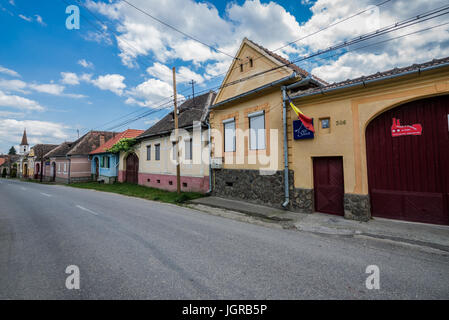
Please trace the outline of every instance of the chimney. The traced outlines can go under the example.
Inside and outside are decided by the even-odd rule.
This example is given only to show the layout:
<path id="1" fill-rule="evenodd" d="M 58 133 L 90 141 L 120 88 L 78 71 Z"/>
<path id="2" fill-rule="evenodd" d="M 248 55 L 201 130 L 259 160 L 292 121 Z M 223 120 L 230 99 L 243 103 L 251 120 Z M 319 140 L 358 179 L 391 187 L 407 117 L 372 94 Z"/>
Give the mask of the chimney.
<path id="1" fill-rule="evenodd" d="M 105 142 L 105 136 L 104 135 L 100 135 L 100 146 L 104 144 Z"/>

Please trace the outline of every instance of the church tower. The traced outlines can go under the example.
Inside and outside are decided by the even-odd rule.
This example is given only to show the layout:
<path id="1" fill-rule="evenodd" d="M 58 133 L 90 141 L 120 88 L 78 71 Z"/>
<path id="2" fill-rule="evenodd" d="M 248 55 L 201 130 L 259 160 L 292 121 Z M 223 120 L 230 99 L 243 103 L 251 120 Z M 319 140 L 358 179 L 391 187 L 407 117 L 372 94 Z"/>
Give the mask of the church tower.
<path id="1" fill-rule="evenodd" d="M 25 154 L 25 153 L 29 152 L 29 145 L 27 141 L 26 129 L 25 129 L 23 134 L 22 141 L 21 141 L 19 153 L 21 154 Z"/>

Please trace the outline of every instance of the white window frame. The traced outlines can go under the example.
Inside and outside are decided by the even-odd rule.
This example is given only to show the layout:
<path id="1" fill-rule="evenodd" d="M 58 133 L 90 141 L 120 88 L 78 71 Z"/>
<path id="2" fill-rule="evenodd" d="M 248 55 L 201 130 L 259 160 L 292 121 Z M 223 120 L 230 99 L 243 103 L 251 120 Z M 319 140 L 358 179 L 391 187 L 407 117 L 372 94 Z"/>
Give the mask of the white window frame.
<path id="1" fill-rule="evenodd" d="M 64 163 L 64 173 L 68 172 L 67 171 L 67 163 Z"/>
<path id="2" fill-rule="evenodd" d="M 266 125 L 265 112 L 266 111 L 263 110 L 259 111 L 248 114 L 249 130 L 249 149 L 252 150 L 265 150 L 266 148 Z M 263 120 L 263 128 L 253 129 L 251 127 L 251 121 L 257 118 L 262 118 Z"/>
<path id="3" fill-rule="evenodd" d="M 235 118 L 228 118 L 230 119 L 223 120 L 223 138 L 224 152 L 235 152 L 236 150 L 236 123 Z M 233 131 L 234 130 L 233 136 L 232 151 L 231 149 L 227 149 L 226 138 L 226 126 L 232 124 L 234 125 Z"/>
<path id="4" fill-rule="evenodd" d="M 160 161 L 160 156 L 161 146 L 158 142 L 158 144 L 155 144 L 155 161 Z"/>
<path id="5" fill-rule="evenodd" d="M 185 159 L 188 160 L 192 160 L 193 158 L 193 140 L 192 138 L 188 138 L 185 142 Z"/>
<path id="6" fill-rule="evenodd" d="M 152 148 L 151 144 L 149 145 L 147 145 L 146 148 L 147 157 L 147 161 L 151 161 L 151 148 L 152 150 L 151 146 Z"/>

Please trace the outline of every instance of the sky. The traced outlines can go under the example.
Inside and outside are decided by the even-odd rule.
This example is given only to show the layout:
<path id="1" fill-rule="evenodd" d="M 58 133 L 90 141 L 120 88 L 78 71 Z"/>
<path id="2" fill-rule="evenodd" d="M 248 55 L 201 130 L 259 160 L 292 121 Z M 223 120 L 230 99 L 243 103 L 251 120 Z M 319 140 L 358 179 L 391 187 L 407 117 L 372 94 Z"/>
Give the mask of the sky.
<path id="1" fill-rule="evenodd" d="M 172 67 L 176 67 L 179 100 L 187 98 L 192 94 L 190 81 L 194 80 L 196 93 L 218 88 L 243 38 L 247 38 L 291 60 L 300 59 L 342 42 L 442 6 L 447 5 L 446 1 L 434 0 L 421 1 L 403 0 L 283 0 L 275 1 L 257 0 L 217 1 L 169 0 L 126 0 L 137 8 L 212 47 L 208 47 L 158 22 L 121 0 L 0 0 L 0 153 L 7 153 L 10 147 L 19 145 L 25 127 L 31 146 L 38 143 L 59 143 L 73 140 L 92 129 L 120 131 L 128 129 L 147 129 L 166 114 L 172 106 Z M 449 15 L 442 16 L 390 33 L 362 44 L 352 46 L 298 62 L 299 66 L 329 82 L 334 82 L 443 57 L 449 56 L 449 25 L 438 26 L 449 21 Z M 68 5 L 77 5 L 80 11 L 80 28 L 69 30 L 66 26 Z M 124 122 L 150 110 L 149 115 L 129 123 Z"/>

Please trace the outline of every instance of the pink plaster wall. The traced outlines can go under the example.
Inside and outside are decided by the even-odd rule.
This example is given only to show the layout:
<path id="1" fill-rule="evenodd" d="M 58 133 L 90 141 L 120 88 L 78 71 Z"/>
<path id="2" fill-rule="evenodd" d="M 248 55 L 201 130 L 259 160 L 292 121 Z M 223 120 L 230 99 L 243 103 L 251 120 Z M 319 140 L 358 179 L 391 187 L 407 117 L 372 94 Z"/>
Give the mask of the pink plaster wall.
<path id="1" fill-rule="evenodd" d="M 138 178 L 138 183 L 141 185 L 162 189 L 170 191 L 176 191 L 176 176 L 172 175 L 154 174 L 143 173 L 139 173 Z M 189 192 L 189 191 L 200 192 L 204 193 L 208 191 L 209 187 L 209 176 L 199 177 L 181 176 L 181 190 Z M 183 182 L 187 184 L 187 187 L 183 186 Z M 170 186 L 170 180 L 172 184 Z M 158 180 L 160 181 L 158 184 Z"/>

